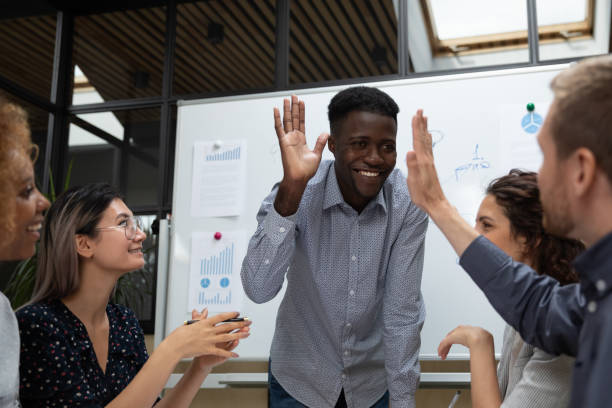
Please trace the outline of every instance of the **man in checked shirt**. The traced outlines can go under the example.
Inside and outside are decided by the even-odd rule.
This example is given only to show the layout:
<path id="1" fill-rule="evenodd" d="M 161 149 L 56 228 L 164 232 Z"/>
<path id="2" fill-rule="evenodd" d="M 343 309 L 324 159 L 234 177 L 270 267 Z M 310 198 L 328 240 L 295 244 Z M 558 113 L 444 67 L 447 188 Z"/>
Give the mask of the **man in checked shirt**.
<path id="1" fill-rule="evenodd" d="M 353 87 L 339 93 L 331 100 L 328 113 L 332 135 L 320 134 L 313 151 L 308 148 L 305 137 L 305 105 L 295 97 L 284 102 L 282 123 L 279 110 L 274 109 L 274 120 L 282 157 L 284 176 L 263 202 L 257 215 L 258 227 L 250 241 L 241 274 L 244 290 L 251 300 L 258 303 L 269 301 L 280 291 L 286 275 L 288 282 L 286 292 L 278 312 L 276 328 L 270 353 L 269 396 L 270 407 L 387 407 L 391 401 L 393 407 L 414 407 L 420 371 L 418 359 L 421 331 L 425 314 L 420 288 L 427 217 L 410 199 L 404 177 L 395 168 L 398 105 L 386 94 L 376 88 Z M 322 153 L 328 139 L 335 160 L 321 162 Z"/>

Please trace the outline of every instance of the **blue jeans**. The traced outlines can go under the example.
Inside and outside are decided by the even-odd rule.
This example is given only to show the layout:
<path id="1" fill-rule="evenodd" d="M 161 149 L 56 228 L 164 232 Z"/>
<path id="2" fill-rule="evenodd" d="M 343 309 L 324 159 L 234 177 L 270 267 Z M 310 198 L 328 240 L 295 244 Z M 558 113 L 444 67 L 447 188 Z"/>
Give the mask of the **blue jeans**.
<path id="1" fill-rule="evenodd" d="M 278 382 L 269 369 L 269 393 L 268 391 L 269 402 L 268 406 L 271 408 L 308 408 L 308 407 L 296 400 L 288 393 L 284 389 Z M 385 408 L 389 407 L 389 394 L 388 390 L 371 408 Z M 336 408 L 343 408 L 347 407 L 343 390 L 336 405 Z"/>

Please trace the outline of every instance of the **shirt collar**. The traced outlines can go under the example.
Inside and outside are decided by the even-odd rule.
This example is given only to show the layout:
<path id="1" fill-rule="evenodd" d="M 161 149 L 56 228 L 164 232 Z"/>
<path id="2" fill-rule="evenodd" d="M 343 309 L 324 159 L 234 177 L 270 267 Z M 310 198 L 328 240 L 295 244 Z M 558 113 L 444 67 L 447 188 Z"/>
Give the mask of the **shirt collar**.
<path id="1" fill-rule="evenodd" d="M 612 268 L 612 232 L 607 235 L 577 257 L 574 262 L 574 266 L 579 275 L 583 290 L 587 291 L 594 287 L 601 296 L 612 288 L 612 273 L 609 272 Z"/>
<path id="2" fill-rule="evenodd" d="M 335 171 L 335 161 L 332 161 L 328 169 L 328 174 L 326 179 L 326 183 L 324 196 L 323 209 L 325 210 L 336 205 L 340 205 L 344 203 L 348 205 L 345 201 L 340 190 Z M 364 209 L 372 208 L 378 205 L 382 208 L 385 213 L 388 211 L 384 197 L 384 185 L 387 183 L 385 179 L 385 183 L 374 199 L 369 202 Z"/>

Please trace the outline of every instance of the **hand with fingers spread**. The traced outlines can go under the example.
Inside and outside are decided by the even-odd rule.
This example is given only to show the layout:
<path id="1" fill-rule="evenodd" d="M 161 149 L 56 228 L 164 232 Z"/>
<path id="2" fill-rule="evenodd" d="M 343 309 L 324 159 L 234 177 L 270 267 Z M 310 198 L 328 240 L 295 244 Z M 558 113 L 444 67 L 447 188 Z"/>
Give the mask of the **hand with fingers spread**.
<path id="1" fill-rule="evenodd" d="M 305 135 L 305 106 L 303 101 L 299 101 L 297 96 L 293 95 L 290 101 L 284 98 L 282 123 L 279 110 L 274 107 L 274 126 L 278 138 L 281 154 L 284 174 L 275 203 L 276 210 L 283 216 L 291 215 L 296 211 L 307 183 L 315 174 L 321 161 L 322 153 L 330 134 L 323 133 L 319 136 L 312 151 L 308 148 Z"/>
<path id="2" fill-rule="evenodd" d="M 240 330 L 251 325 L 251 321 L 235 322 L 219 324 L 225 320 L 239 316 L 239 312 L 222 313 L 210 318 L 205 318 L 196 323 L 179 327 L 170 334 L 167 339 L 179 353 L 181 358 L 188 358 L 208 355 L 225 359 L 235 357 L 239 356 L 228 349 L 227 348 L 227 343 L 237 341 L 249 336 L 249 332 Z"/>
<path id="3" fill-rule="evenodd" d="M 438 347 L 438 355 L 444 360 L 447 356 L 453 344 L 459 344 L 469 348 L 471 354 L 478 352 L 490 353 L 494 360 L 494 346 L 492 334 L 480 327 L 465 325 L 460 325 L 447 334 L 447 335 L 440 343 Z"/>
<path id="4" fill-rule="evenodd" d="M 435 167 L 432 146 L 432 138 L 427 126 L 427 117 L 423 116 L 423 111 L 419 109 L 412 119 L 413 145 L 413 151 L 409 151 L 406 156 L 406 161 L 408 169 L 407 183 L 411 196 L 412 201 L 427 212 L 430 213 L 438 205 L 445 202 L 446 200 L 439 181 Z"/>
<path id="5" fill-rule="evenodd" d="M 227 357 L 218 356 L 218 355 L 207 354 L 205 355 L 201 355 L 195 358 L 193 364 L 197 365 L 198 368 L 206 370 L 210 370 L 214 367 L 221 364 L 227 360 Z M 216 344 L 217 348 L 230 352 L 238 346 L 239 340 L 230 341 Z M 192 312 L 192 320 L 205 320 L 208 316 L 208 310 L 204 309 L 201 314 L 194 310 Z M 249 328 L 247 325 L 238 330 L 239 333 L 249 333 Z M 252 322 L 248 321 L 246 322 L 249 324 Z"/>

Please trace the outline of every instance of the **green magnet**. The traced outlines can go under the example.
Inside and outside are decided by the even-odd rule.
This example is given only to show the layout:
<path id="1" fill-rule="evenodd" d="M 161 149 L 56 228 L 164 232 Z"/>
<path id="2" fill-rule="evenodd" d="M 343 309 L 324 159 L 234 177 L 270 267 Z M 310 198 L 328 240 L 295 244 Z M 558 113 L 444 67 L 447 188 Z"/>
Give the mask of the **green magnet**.
<path id="1" fill-rule="evenodd" d="M 526 106 L 526 107 L 529 112 L 533 112 L 535 109 L 535 105 L 532 103 L 528 103 Z"/>

